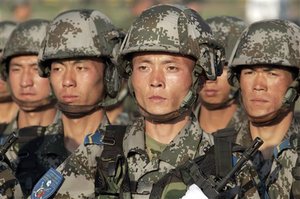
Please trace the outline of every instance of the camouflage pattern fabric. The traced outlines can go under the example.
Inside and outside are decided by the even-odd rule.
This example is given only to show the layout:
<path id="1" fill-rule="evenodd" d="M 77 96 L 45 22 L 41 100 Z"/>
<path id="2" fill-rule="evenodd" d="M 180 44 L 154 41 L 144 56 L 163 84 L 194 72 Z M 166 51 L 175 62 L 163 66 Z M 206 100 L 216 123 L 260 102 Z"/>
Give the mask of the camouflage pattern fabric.
<path id="1" fill-rule="evenodd" d="M 229 62 L 230 69 L 229 71 L 228 80 L 230 84 L 236 87 L 239 87 L 236 68 L 248 65 L 264 65 L 262 64 L 270 65 L 274 65 L 300 68 L 300 27 L 293 23 L 289 21 L 275 19 L 273 20 L 267 20 L 254 23 L 249 26 L 243 33 L 239 39 L 238 44 L 235 49 Z"/>
<path id="2" fill-rule="evenodd" d="M 95 198 L 95 178 L 97 166 L 97 160 L 101 155 L 103 149 L 104 148 L 96 144 L 91 144 L 86 146 L 82 143 L 56 170 L 60 172 L 63 175 L 64 179 L 63 183 L 57 192 L 54 198 L 64 198 L 68 199 L 73 198 L 75 199 L 80 198 Z M 53 139 L 42 145 L 49 147 L 42 149 L 39 155 L 43 159 L 44 154 L 50 153 L 48 159 L 45 163 L 50 164 L 51 162 L 56 163 L 55 159 L 51 159 L 51 151 L 48 149 L 58 152 L 58 148 L 52 146 L 54 142 L 58 142 L 58 137 L 53 137 Z M 104 117 L 98 129 L 105 129 L 105 126 L 109 124 L 107 117 Z M 56 126 L 49 127 L 52 129 L 57 128 L 63 128 L 56 125 Z"/>
<path id="3" fill-rule="evenodd" d="M 32 19 L 30 20 L 29 20 L 19 24 L 13 31 L 7 42 L 3 51 L 2 64 L 3 62 L 3 68 L 1 68 L 3 74 L 5 79 L 7 77 L 8 69 L 8 62 L 11 57 L 19 55 L 37 55 L 39 51 L 40 47 L 45 35 L 47 26 L 49 22 L 47 20 L 37 19 Z"/>
<path id="4" fill-rule="evenodd" d="M 129 171 L 129 175 L 131 183 L 136 184 L 136 190 L 132 190 L 132 198 L 149 198 L 150 193 L 153 185 L 155 183 L 162 177 L 172 169 L 179 165 L 183 164 L 186 160 L 191 159 L 204 154 L 204 150 L 212 145 L 209 140 L 206 134 L 204 134 L 200 128 L 196 118 L 193 114 L 188 123 L 178 134 L 171 143 L 167 145 L 165 149 L 150 160 L 147 154 L 147 147 L 145 144 L 145 139 L 144 122 L 143 118 L 138 118 L 128 130 L 125 136 L 123 144 L 124 144 L 124 152 L 127 157 Z M 186 186 L 182 183 L 170 183 L 164 192 L 164 198 L 178 198 L 186 193 Z"/>
<path id="5" fill-rule="evenodd" d="M 0 164 L 0 198 L 3 199 L 7 199 L 22 198 L 22 194 L 21 187 L 19 186 L 17 181 L 14 175 L 14 173 L 11 169 L 5 162 L 1 161 Z"/>
<path id="6" fill-rule="evenodd" d="M 0 53 L 3 50 L 6 43 L 11 33 L 14 29 L 16 27 L 16 23 L 12 21 L 1 21 L 0 24 Z"/>
<path id="7" fill-rule="evenodd" d="M 239 37 L 243 30 L 247 27 L 245 22 L 243 20 L 236 17 L 230 16 L 217 16 L 206 19 L 207 24 L 208 23 L 212 30 L 214 36 L 217 42 L 225 48 L 225 56 L 226 62 L 228 62 L 231 54 L 236 43 Z"/>
<path id="8" fill-rule="evenodd" d="M 272 199 L 279 198 L 277 199 L 290 198 L 291 186 L 294 180 L 292 173 L 292 169 L 295 165 L 296 161 L 298 157 L 296 150 L 289 145 L 286 147 L 282 147 L 282 143 L 274 148 L 274 153 L 272 159 L 268 161 L 264 160 L 261 156 L 254 159 L 253 163 L 257 172 L 252 171 L 251 175 L 244 175 L 240 179 L 247 178 L 256 183 L 259 189 L 261 196 L 268 195 Z M 246 146 L 250 144 L 252 140 L 250 133 L 249 121 L 245 121 L 242 126 L 239 133 L 238 132 L 237 142 L 243 146 Z M 293 134 L 298 134 L 300 130 L 300 121 L 296 118 L 294 118 L 292 123 L 283 141 L 290 141 L 290 139 Z M 257 198 L 258 195 L 252 194 L 246 196 L 246 198 Z"/>

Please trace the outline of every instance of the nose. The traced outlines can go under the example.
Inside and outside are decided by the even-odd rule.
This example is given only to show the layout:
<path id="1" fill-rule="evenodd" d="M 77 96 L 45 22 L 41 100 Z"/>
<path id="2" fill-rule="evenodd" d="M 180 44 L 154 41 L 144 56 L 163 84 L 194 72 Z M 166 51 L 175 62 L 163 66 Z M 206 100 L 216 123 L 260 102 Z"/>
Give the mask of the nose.
<path id="1" fill-rule="evenodd" d="M 151 73 L 150 82 L 150 86 L 153 87 L 157 88 L 158 87 L 165 87 L 165 80 L 163 71 L 155 69 L 153 69 L 153 71 Z"/>
<path id="2" fill-rule="evenodd" d="M 62 84 L 63 84 L 63 87 L 72 87 L 76 86 L 76 82 L 73 70 L 69 68 L 67 68 L 64 73 Z"/>
<path id="3" fill-rule="evenodd" d="M 254 90 L 256 91 L 260 91 L 267 90 L 267 81 L 265 77 L 262 73 L 257 73 L 254 80 Z"/>
<path id="4" fill-rule="evenodd" d="M 29 70 L 25 70 L 22 72 L 21 79 L 21 87 L 23 87 L 24 88 L 33 86 L 34 82 L 33 80 L 34 76 L 34 74 Z"/>

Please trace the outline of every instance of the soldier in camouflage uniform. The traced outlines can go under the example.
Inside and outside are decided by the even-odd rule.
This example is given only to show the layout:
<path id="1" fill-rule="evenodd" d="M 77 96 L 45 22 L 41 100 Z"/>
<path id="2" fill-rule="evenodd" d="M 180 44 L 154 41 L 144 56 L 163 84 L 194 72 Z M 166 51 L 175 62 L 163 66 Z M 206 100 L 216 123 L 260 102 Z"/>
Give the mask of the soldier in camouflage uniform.
<path id="1" fill-rule="evenodd" d="M 1 73 L 3 77 L 8 83 L 13 101 L 20 107 L 17 117 L 8 125 L 2 135 L 2 141 L 14 130 L 18 129 L 18 136 L 19 138 L 6 154 L 12 165 L 17 177 L 20 181 L 22 188 L 30 193 L 33 185 L 38 178 L 34 180 L 27 176 L 32 176 L 33 172 L 40 175 L 38 167 L 35 163 L 36 155 L 35 153 L 41 143 L 41 138 L 44 133 L 45 127 L 56 121 L 60 114 L 55 107 L 56 100 L 52 93 L 49 80 L 40 77 L 38 73 L 37 63 L 40 46 L 44 38 L 49 21 L 40 19 L 33 19 L 19 24 L 13 31 L 6 44 L 3 51 L 3 55 L 1 64 Z"/>
<path id="2" fill-rule="evenodd" d="M 292 185 L 295 180 L 292 174 L 292 170 L 296 163 L 298 156 L 296 149 L 295 139 L 299 133 L 300 125 L 298 119 L 293 116 L 294 108 L 294 104 L 298 96 L 299 88 L 300 50 L 300 28 L 295 24 L 291 22 L 282 20 L 267 20 L 251 24 L 241 36 L 229 63 L 230 67 L 229 74 L 229 82 L 234 86 L 240 89 L 243 104 L 249 120 L 245 121 L 237 137 L 237 142 L 246 147 L 256 137 L 260 137 L 265 142 L 260 149 L 260 154 L 253 160 L 254 168 L 258 171 L 244 177 L 252 179 L 256 184 L 259 189 L 259 194 L 261 198 L 297 198 L 292 196 Z M 246 198 L 259 198 L 253 192 L 252 194 L 243 196 Z"/>
<path id="3" fill-rule="evenodd" d="M 238 90 L 228 84 L 227 79 L 228 61 L 232 52 L 234 46 L 239 37 L 242 32 L 246 27 L 246 25 L 244 21 L 238 18 L 229 16 L 215 16 L 217 17 L 208 18 L 206 21 L 210 26 L 217 42 L 225 48 L 225 58 L 223 72 L 221 76 L 214 81 L 210 80 L 207 80 L 204 85 L 199 94 L 200 96 L 200 102 L 196 110 L 196 114 L 199 118 L 199 122 L 201 127 L 205 132 L 210 134 L 220 129 L 232 127 L 238 130 L 240 126 L 241 121 L 245 119 L 246 115 L 239 104 L 238 99 Z"/>
<path id="4" fill-rule="evenodd" d="M 58 107 L 62 112 L 62 119 L 57 123 L 49 126 L 46 131 L 46 135 L 48 136 L 55 132 L 60 132 L 51 140 L 47 140 L 43 145 L 38 155 L 40 159 L 45 158 L 49 160 L 46 163 L 55 168 L 64 160 L 55 154 L 64 153 L 66 157 L 77 148 L 80 144 L 84 142 L 84 138 L 87 134 L 101 131 L 109 122 L 105 114 L 104 107 L 115 104 L 114 98 L 117 94 L 121 83 L 114 63 L 114 55 L 119 47 L 124 36 L 112 23 L 108 17 L 98 11 L 82 9 L 83 10 L 71 10 L 61 13 L 50 23 L 48 32 L 41 50 L 39 62 L 40 75 L 44 77 L 49 77 L 54 92 L 58 100 Z M 77 188 L 68 191 L 66 198 L 79 198 L 78 191 L 89 185 L 77 178 L 80 182 L 73 185 Z M 46 173 L 46 177 L 36 184 L 31 196 L 32 198 L 47 197 L 39 194 L 44 185 L 43 180 L 48 177 Z"/>
<path id="5" fill-rule="evenodd" d="M 7 126 L 11 121 L 17 114 L 18 109 L 17 105 L 13 102 L 8 89 L 7 84 L 1 77 L 0 79 L 0 134 L 4 131 Z M 11 33 L 14 29 L 16 27 L 16 23 L 15 23 L 11 21 L 4 21 L 0 22 L 0 60 L 1 62 L 2 52 L 7 41 Z"/>
<path id="6" fill-rule="evenodd" d="M 135 121 L 127 128 L 123 143 L 123 150 L 128 163 L 128 174 L 132 194 L 121 188 L 124 177 L 124 165 L 120 164 L 111 168 L 116 174 L 113 179 L 102 175 L 95 176 L 96 167 L 103 172 L 104 168 L 98 165 L 96 159 L 102 157 L 103 147 L 100 139 L 99 147 L 96 142 L 88 145 L 81 145 L 57 170 L 64 179 L 63 184 L 58 189 L 54 198 L 95 198 L 95 181 L 100 183 L 102 191 L 99 197 L 104 199 L 104 195 L 111 197 L 119 198 L 119 191 L 124 198 L 149 198 L 152 185 L 173 168 L 189 159 L 203 154 L 204 149 L 210 145 L 210 141 L 201 131 L 197 119 L 193 113 L 192 108 L 197 99 L 197 93 L 203 79 L 215 79 L 220 73 L 222 50 L 215 47 L 211 29 L 195 11 L 179 5 L 158 5 L 147 10 L 141 14 L 130 28 L 125 41 L 122 45 L 120 53 L 121 72 L 123 76 L 128 77 L 130 91 L 135 98 L 142 116 Z M 170 183 L 167 188 L 163 198 L 178 198 L 184 194 L 186 187 L 183 183 Z M 78 186 L 74 183 L 79 180 L 83 183 Z"/>

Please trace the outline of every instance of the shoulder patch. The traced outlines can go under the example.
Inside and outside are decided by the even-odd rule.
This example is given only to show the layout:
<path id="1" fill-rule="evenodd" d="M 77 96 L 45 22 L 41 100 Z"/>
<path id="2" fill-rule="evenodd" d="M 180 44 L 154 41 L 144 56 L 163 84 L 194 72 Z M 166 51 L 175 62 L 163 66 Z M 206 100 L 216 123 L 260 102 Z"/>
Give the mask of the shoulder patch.
<path id="1" fill-rule="evenodd" d="M 103 145 L 103 141 L 104 133 L 99 130 L 98 130 L 94 133 L 89 134 L 85 137 L 84 142 L 85 147 L 87 145 Z"/>
<path id="2" fill-rule="evenodd" d="M 59 172 L 52 168 L 50 168 L 43 176 L 34 187 L 32 192 L 31 195 L 31 199 L 47 199 L 51 197 L 58 189 L 63 181 L 64 178 L 63 177 Z"/>

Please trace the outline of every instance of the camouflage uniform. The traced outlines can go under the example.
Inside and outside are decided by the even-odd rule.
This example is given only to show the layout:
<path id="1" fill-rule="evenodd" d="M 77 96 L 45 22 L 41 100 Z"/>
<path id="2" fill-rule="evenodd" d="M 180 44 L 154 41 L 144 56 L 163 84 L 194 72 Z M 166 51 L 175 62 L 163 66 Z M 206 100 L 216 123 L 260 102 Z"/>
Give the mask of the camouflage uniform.
<path id="1" fill-rule="evenodd" d="M 128 163 L 128 167 L 132 196 L 134 198 L 149 198 L 154 184 L 156 183 L 171 170 L 189 160 L 204 154 L 204 152 L 212 144 L 207 134 L 204 134 L 199 126 L 197 118 L 192 112 L 190 116 L 189 120 L 172 141 L 168 144 L 163 145 L 150 138 L 145 131 L 146 120 L 161 123 L 170 121 L 191 110 L 196 101 L 200 83 L 200 77 L 215 80 L 217 76 L 221 74 L 221 62 L 223 55 L 223 49 L 217 45 L 214 39 L 210 28 L 196 12 L 183 6 L 175 5 L 157 5 L 143 12 L 131 26 L 123 43 L 120 51 L 121 71 L 124 77 L 130 77 L 132 70 L 132 54 L 141 52 L 146 54 L 152 52 L 165 53 L 172 53 L 195 58 L 196 62 L 192 77 L 192 82 L 189 92 L 178 109 L 172 112 L 161 115 L 152 114 L 146 110 L 136 101 L 141 113 L 143 117 L 136 120 L 128 129 L 125 135 L 123 143 L 124 152 Z M 186 185 L 180 181 L 168 182 L 162 194 L 162 198 L 178 198 L 184 195 L 186 191 Z M 130 91 L 134 97 L 135 92 L 132 86 L 131 78 L 128 79 Z M 217 65 L 211 65 L 208 60 L 214 60 Z"/>
<path id="2" fill-rule="evenodd" d="M 10 162 L 15 175 L 19 179 L 22 189 L 27 191 L 23 193 L 28 195 L 36 181 L 45 171 L 45 168 L 42 168 L 36 157 L 36 152 L 39 148 L 42 140 L 45 139 L 44 134 L 45 127 L 37 126 L 26 127 L 19 130 L 17 124 L 18 118 L 18 114 L 15 119 L 10 123 L 2 134 L 2 141 L 15 130 L 18 134 L 18 140 L 12 146 L 6 154 Z M 18 25 L 11 34 L 5 46 L 3 53 L 3 60 L 1 60 L 1 73 L 4 79 L 8 79 L 9 65 L 11 58 L 24 55 L 38 55 L 39 50 L 47 29 L 48 21 L 40 19 L 31 19 Z M 31 102 L 19 100 L 12 94 L 13 100 L 22 107 L 27 107 L 32 108 L 28 111 L 40 111 L 44 108 L 53 107 L 56 100 L 50 91 L 48 96 L 41 100 Z M 53 117 L 53 123 L 60 117 L 60 113 L 58 110 L 54 119 Z"/>
<path id="3" fill-rule="evenodd" d="M 59 109 L 68 117 L 75 117 L 79 119 L 84 116 L 106 107 L 114 105 L 117 101 L 115 98 L 118 92 L 121 82 L 115 66 L 114 57 L 118 49 L 122 39 L 122 34 L 111 22 L 109 18 L 99 11 L 86 9 L 80 9 L 78 10 L 70 10 L 59 14 L 51 23 L 43 45 L 39 55 L 39 67 L 40 75 L 44 77 L 49 77 L 50 73 L 51 63 L 54 59 L 59 60 L 69 59 L 72 60 L 84 58 L 85 59 L 99 59 L 106 65 L 104 73 L 104 99 L 100 99 L 95 105 L 70 105 L 58 102 Z M 105 116 L 106 121 L 99 128 L 96 132 L 86 137 L 85 142 L 78 147 L 71 156 L 68 157 L 57 169 L 64 178 L 63 183 L 60 187 L 57 186 L 52 189 L 57 189 L 55 198 L 95 198 L 95 178 L 97 166 L 97 159 L 101 154 L 102 146 L 98 146 L 99 142 L 102 144 L 103 132 L 104 125 L 110 124 Z M 50 169 L 36 185 L 32 193 L 31 197 L 39 197 L 40 191 L 44 185 L 43 181 L 52 170 Z M 44 145 L 48 148 L 59 140 L 62 137 L 56 137 L 50 142 Z M 43 153 L 48 154 L 48 149 L 43 149 L 39 156 L 43 159 Z M 92 152 L 93 156 L 89 156 Z M 55 147 L 54 151 L 58 150 Z M 51 160 L 51 153 L 49 157 Z M 47 161 L 52 162 L 52 160 Z"/>
<path id="4" fill-rule="evenodd" d="M 129 127 L 124 139 L 124 152 L 127 158 L 129 170 L 129 175 L 131 184 L 134 184 L 135 190 L 131 190 L 133 198 L 148 198 L 152 188 L 152 185 L 155 183 L 172 169 L 182 164 L 189 159 L 193 159 L 198 156 L 203 155 L 205 150 L 209 148 L 212 144 L 206 134 L 204 134 L 200 128 L 196 117 L 192 114 L 189 122 L 165 148 L 162 152 L 156 152 L 150 160 L 145 141 L 144 119 L 140 118 L 135 121 L 132 126 Z M 173 184 L 171 182 L 166 189 L 164 194 L 164 198 L 178 198 L 184 195 L 186 187 L 182 182 L 177 182 Z"/>
<path id="5" fill-rule="evenodd" d="M 296 77 L 287 90 L 282 102 L 282 106 L 271 121 L 264 121 L 262 128 L 272 121 L 280 118 L 279 114 L 283 111 L 292 111 L 299 91 L 299 79 L 300 58 L 300 28 L 296 25 L 288 21 L 282 20 L 266 20 L 251 24 L 242 34 L 236 47 L 229 63 L 230 67 L 228 80 L 231 85 L 239 88 L 239 78 L 240 68 L 245 66 L 249 67 L 259 65 L 272 67 L 280 66 L 291 70 Z M 294 198 L 291 194 L 292 185 L 295 180 L 292 174 L 292 170 L 296 163 L 298 156 L 294 139 L 299 133 L 300 124 L 298 118 L 294 117 L 284 138 L 274 149 L 271 159 L 264 159 L 261 153 L 256 156 L 251 163 L 248 164 L 248 170 L 251 172 L 241 174 L 238 178 L 239 181 L 251 181 L 257 188 L 259 193 L 262 198 Z M 238 134 L 237 143 L 247 147 L 252 140 L 250 129 L 251 116 L 248 121 L 244 122 Z M 245 198 L 258 198 L 257 193 L 245 194 Z"/>
<path id="6" fill-rule="evenodd" d="M 189 13 L 181 19 L 188 23 L 182 23 L 183 27 L 179 30 L 172 28 L 171 33 L 166 30 L 160 30 L 163 32 L 155 32 L 151 33 L 146 30 L 156 30 L 152 28 L 140 29 L 141 31 L 145 30 L 144 35 L 149 35 L 150 42 L 148 47 L 138 44 L 137 51 L 153 51 L 181 53 L 194 57 L 198 61 L 193 74 L 193 85 L 188 95 L 186 100 L 183 104 L 187 103 L 189 105 L 180 107 L 180 114 L 184 113 L 190 110 L 196 99 L 199 77 L 199 73 L 204 70 L 207 78 L 214 79 L 220 74 L 220 68 L 211 64 L 210 60 L 218 63 L 210 53 L 214 51 L 222 55 L 220 50 L 212 47 L 213 40 L 209 27 L 196 12 L 180 6 L 162 5 L 146 11 L 145 14 L 148 18 L 142 21 L 141 25 L 146 22 L 150 22 L 151 14 L 155 14 L 155 19 L 161 18 L 163 23 L 168 23 L 170 19 L 172 23 L 177 24 L 176 18 L 174 21 L 173 16 L 178 17 L 178 13 L 183 14 L 183 9 Z M 110 197 L 118 197 L 118 192 L 122 192 L 121 185 L 123 182 L 125 165 L 120 165 L 115 169 L 116 175 L 113 179 L 108 179 L 102 176 L 96 176 L 97 166 L 99 170 L 103 169 L 97 165 L 97 159 L 102 157 L 103 147 L 102 139 L 104 135 L 96 132 L 85 139 L 91 140 L 82 145 L 57 169 L 64 178 L 63 184 L 57 191 L 55 198 L 91 198 L 95 197 L 95 183 L 100 182 L 105 184 L 109 184 L 109 190 L 106 191 Z M 202 149 L 209 145 L 209 141 L 204 138 L 194 115 L 191 115 L 190 119 L 185 128 L 181 130 L 178 136 L 168 147 L 183 155 L 183 157 L 170 160 L 169 162 L 168 157 L 164 157 L 166 162 L 158 165 L 159 160 L 157 159 L 152 162 L 148 163 L 149 160 L 142 154 L 140 161 L 152 167 L 149 171 L 153 171 L 153 167 L 152 163 L 156 163 L 162 170 L 168 169 L 164 171 L 154 171 L 156 174 L 160 173 L 160 175 L 165 173 L 170 169 L 174 167 L 173 163 L 181 163 L 188 158 L 202 154 Z M 128 138 L 135 134 L 132 139 L 136 140 L 133 145 L 142 144 L 140 148 L 145 150 L 144 139 L 145 134 L 144 130 L 139 128 L 144 127 L 144 118 L 139 118 L 126 132 L 124 143 L 124 150 L 132 150 L 131 146 L 127 145 L 132 142 Z M 131 181 L 139 180 L 139 193 L 143 189 L 149 191 L 154 181 L 144 183 L 132 172 L 137 169 L 133 156 L 128 156 Z M 127 36 L 127 41 L 123 43 L 122 52 L 122 58 L 133 51 L 128 49 L 128 40 L 133 39 L 129 36 L 133 33 L 140 34 L 133 25 Z M 131 69 L 131 64 L 123 59 L 123 66 L 119 68 L 121 73 L 125 76 L 129 74 Z M 180 43 L 180 39 L 178 35 L 182 30 L 186 36 L 190 36 L 188 43 L 179 50 Z M 156 40 L 152 36 L 156 38 L 161 38 L 170 45 L 164 45 L 158 41 L 157 45 L 161 45 L 158 50 L 156 46 L 152 46 L 151 42 Z M 133 42 L 147 42 L 141 37 L 136 37 Z M 182 147 L 182 140 L 184 143 L 191 142 L 195 144 Z M 77 186 L 73 181 L 79 181 L 84 182 Z M 170 154 L 167 149 L 162 155 L 167 156 Z M 130 198 L 130 193 L 125 193 L 125 198 Z M 100 139 L 97 140 L 91 139 L 100 135 Z M 197 38 L 204 39 L 198 42 L 195 42 Z M 203 48 L 199 49 L 200 43 L 203 44 Z M 101 193 L 100 198 L 103 198 L 105 194 Z M 163 119 L 171 120 L 172 118 L 168 117 Z M 146 193 L 145 197 L 149 197 L 149 193 Z M 159 24 L 158 20 L 153 25 Z M 164 24 L 161 24 L 161 28 L 164 28 Z M 162 19 L 166 17 L 166 22 Z M 176 117 L 178 117 L 178 113 L 175 113 Z M 137 131 L 141 131 L 137 135 Z M 99 187 L 104 189 L 107 187 Z M 203 55 L 203 60 L 200 55 Z M 141 137 L 134 137 L 139 135 Z"/>
<path id="7" fill-rule="evenodd" d="M 291 146 L 290 141 L 294 134 L 298 134 L 300 130 L 300 121 L 297 119 L 295 117 L 287 132 L 285 137 L 280 144 L 274 147 L 273 157 L 269 160 L 264 160 L 261 154 L 255 157 L 253 161 L 254 166 L 259 173 L 253 172 L 249 179 L 256 182 L 259 189 L 261 196 L 266 196 L 267 194 L 269 198 L 290 198 L 290 192 L 292 184 L 294 181 L 292 174 L 292 168 L 295 166 L 298 155 L 295 149 Z M 250 133 L 249 121 L 244 121 L 240 130 L 238 134 L 237 143 L 243 146 L 248 147 L 252 141 Z M 257 195 L 247 195 L 246 198 L 257 198 Z"/>

